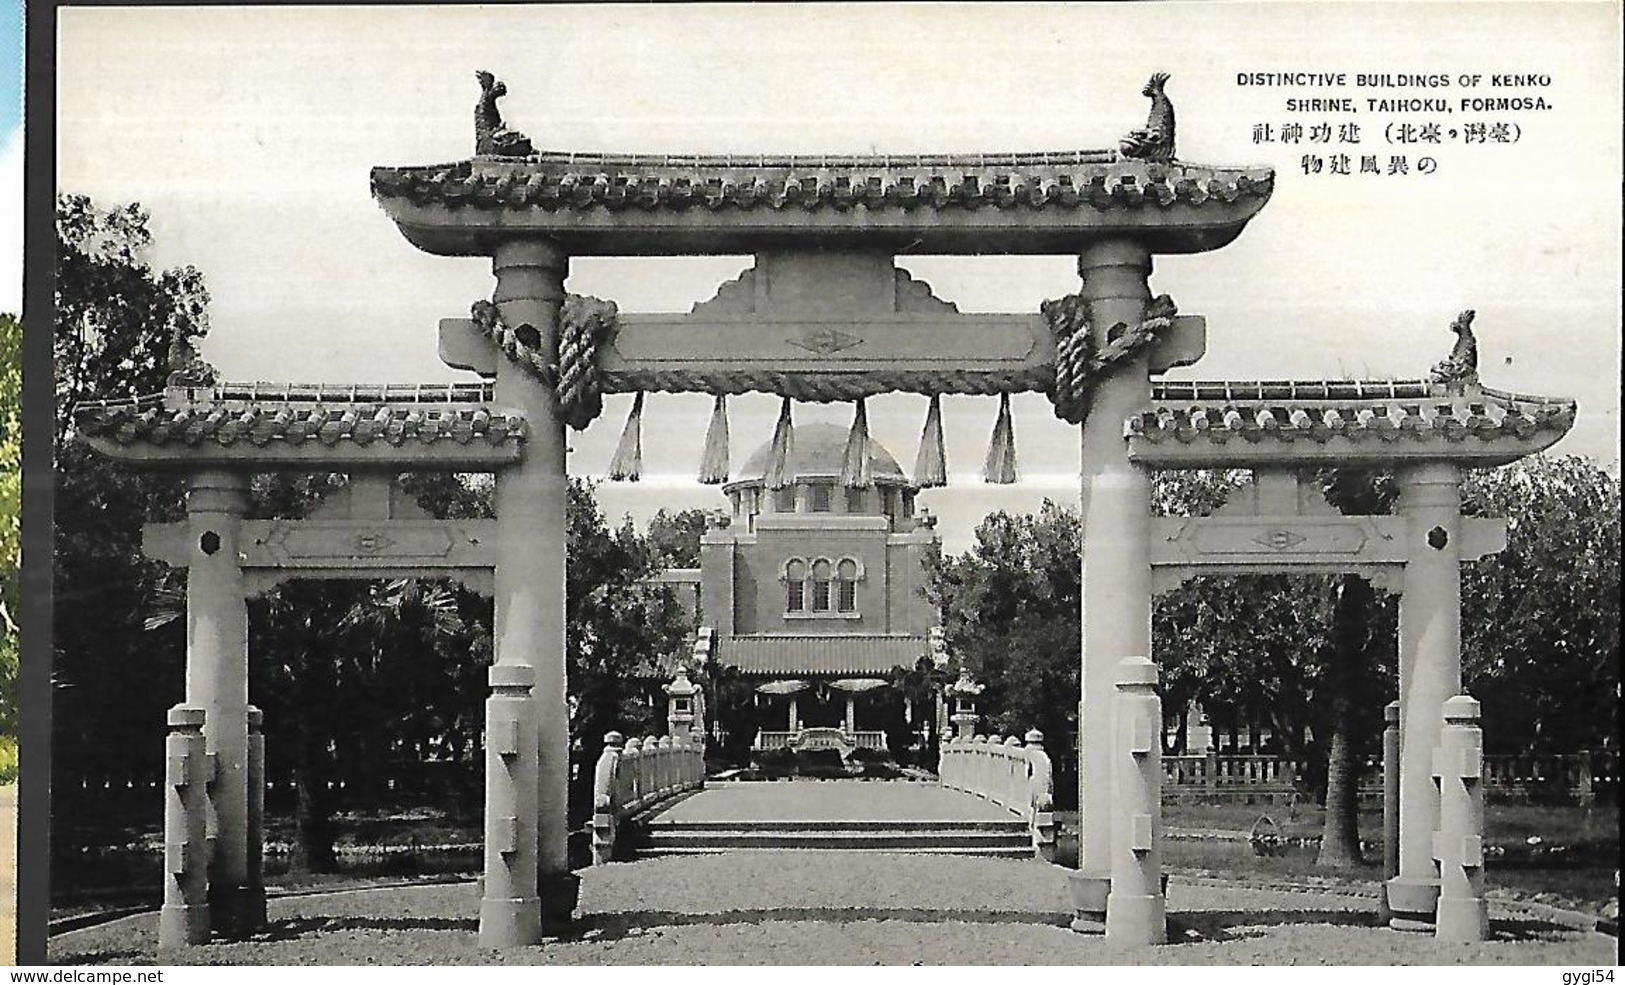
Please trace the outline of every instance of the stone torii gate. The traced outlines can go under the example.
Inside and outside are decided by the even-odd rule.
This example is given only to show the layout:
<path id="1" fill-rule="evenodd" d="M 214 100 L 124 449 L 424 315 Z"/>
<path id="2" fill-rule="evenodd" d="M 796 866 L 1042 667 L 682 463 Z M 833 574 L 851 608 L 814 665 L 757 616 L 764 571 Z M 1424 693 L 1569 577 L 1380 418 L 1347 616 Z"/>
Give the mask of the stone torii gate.
<path id="1" fill-rule="evenodd" d="M 482 72 L 474 158 L 448 165 L 374 168 L 371 193 L 411 244 L 434 255 L 490 257 L 495 281 L 492 299 L 440 325 L 442 359 L 495 381 L 458 415 L 514 423 L 491 448 L 516 450 L 483 468 L 496 472 L 495 544 L 488 542 L 496 616 L 488 754 L 487 841 L 480 939 L 493 947 L 536 942 L 541 902 L 563 903 L 568 765 L 564 620 L 565 427 L 591 423 L 606 392 L 701 391 L 718 397 L 701 481 L 726 478 L 724 397 L 753 390 L 784 396 L 774 461 L 789 456 L 791 400 L 855 401 L 854 448 L 867 440 L 861 400 L 896 389 L 931 397 L 920 462 L 941 474 L 939 394 L 1000 395 L 1002 406 L 985 475 L 993 482 L 1014 479 L 1007 395 L 1039 390 L 1080 430 L 1083 614 L 1080 767 L 1083 865 L 1074 885 L 1079 917 L 1127 943 L 1164 939 L 1154 749 L 1134 726 L 1114 746 L 1113 705 L 1142 718 L 1154 705 L 1150 606 L 1156 583 L 1202 570 L 1399 570 L 1407 601 L 1401 692 L 1404 756 L 1399 877 L 1389 895 L 1395 912 L 1429 916 L 1440 875 L 1429 852 L 1440 809 L 1431 774 L 1443 700 L 1459 689 L 1458 560 L 1496 547 L 1494 528 L 1462 524 L 1455 509 L 1460 464 L 1505 462 L 1553 443 L 1573 421 L 1573 404 L 1487 390 L 1460 374 L 1407 383 L 1152 384 L 1152 375 L 1201 358 L 1206 327 L 1149 290 L 1153 255 L 1211 251 L 1232 242 L 1268 200 L 1275 177 L 1269 169 L 1202 166 L 1175 159 L 1173 113 L 1159 73 L 1146 87 L 1152 116 L 1114 149 L 1004 154 L 869 156 L 706 156 L 539 153 L 496 112 L 504 87 Z M 752 253 L 756 264 L 687 314 L 631 316 L 563 292 L 570 256 Z M 1028 314 L 965 315 L 894 265 L 903 254 L 1071 254 L 1078 257 L 1079 291 Z M 257 403 L 245 410 L 208 391 L 179 409 L 106 404 L 84 414 L 83 427 L 107 452 L 138 458 L 177 432 L 212 455 L 269 414 L 262 448 L 302 447 L 286 429 L 306 411 Z M 1402 464 L 1406 494 L 1400 518 L 1330 518 L 1308 503 L 1285 469 L 1351 461 Z M 1152 523 L 1151 470 L 1212 465 L 1260 468 L 1254 505 L 1176 526 Z M 338 420 L 394 422 L 402 410 L 384 394 Z M 202 633 L 188 655 L 239 650 Z M 202 525 L 184 535 L 194 576 L 208 562 L 192 547 Z M 237 722 L 235 682 L 215 713 Z M 225 610 L 234 588 L 195 601 Z M 1114 800 L 1114 787 L 1134 791 L 1135 811 Z"/>

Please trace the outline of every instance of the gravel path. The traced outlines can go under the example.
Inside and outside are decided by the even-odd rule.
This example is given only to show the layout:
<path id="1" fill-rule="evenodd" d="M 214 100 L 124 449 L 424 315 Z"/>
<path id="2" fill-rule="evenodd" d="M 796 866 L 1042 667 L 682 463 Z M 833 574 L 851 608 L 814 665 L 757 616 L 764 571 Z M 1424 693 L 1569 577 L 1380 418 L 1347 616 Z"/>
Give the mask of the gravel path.
<path id="1" fill-rule="evenodd" d="M 790 965 L 1251 964 L 1436 964 L 1477 963 L 1613 965 L 1614 939 L 1495 911 L 1494 940 L 1476 945 L 1440 945 L 1427 936 L 1397 933 L 1375 925 L 1371 901 L 1328 893 L 1239 889 L 1174 882 L 1169 887 L 1171 946 L 1126 951 L 1070 930 L 1064 870 L 1035 861 L 850 853 L 787 851 L 656 859 L 594 867 L 583 874 L 580 923 L 571 934 L 535 947 L 496 952 L 480 949 L 476 938 L 478 899 L 472 884 L 354 892 L 272 901 L 270 930 L 248 942 L 202 946 L 173 959 L 205 964 L 753 964 Z M 53 938 L 51 960 L 66 963 L 154 963 L 156 917 L 148 914 Z"/>

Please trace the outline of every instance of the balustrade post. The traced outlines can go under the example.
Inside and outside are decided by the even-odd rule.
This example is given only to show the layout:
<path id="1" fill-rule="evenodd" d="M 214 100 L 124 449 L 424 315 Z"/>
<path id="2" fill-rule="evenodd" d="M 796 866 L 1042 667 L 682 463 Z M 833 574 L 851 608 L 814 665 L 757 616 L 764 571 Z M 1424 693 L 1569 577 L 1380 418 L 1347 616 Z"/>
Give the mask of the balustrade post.
<path id="1" fill-rule="evenodd" d="M 620 732 L 612 731 L 604 735 L 604 748 L 595 767 L 594 784 L 594 812 L 592 822 L 592 851 L 594 864 L 605 864 L 614 857 L 618 829 L 616 812 L 620 806 L 615 802 L 619 778 L 617 774 L 622 747 L 626 743 Z"/>
<path id="2" fill-rule="evenodd" d="M 207 784 L 209 763 L 204 735 L 205 709 L 181 704 L 168 709 L 167 722 L 171 733 L 166 737 L 165 808 L 165 883 L 159 923 L 159 947 L 161 951 L 209 941 L 211 929 L 208 899 Z"/>
<path id="3" fill-rule="evenodd" d="M 1036 858 L 1053 863 L 1056 857 L 1056 844 L 1053 808 L 1053 766 L 1043 744 L 1044 734 L 1037 728 L 1027 731 L 1025 750 L 1029 765 L 1028 788 L 1028 808 Z"/>
<path id="4" fill-rule="evenodd" d="M 1487 903 L 1483 891 L 1483 842 L 1484 820 L 1482 743 L 1479 701 L 1465 695 L 1456 695 L 1443 702 L 1443 723 L 1433 771 L 1440 788 L 1440 826 L 1433 839 L 1433 854 L 1440 871 L 1440 894 L 1437 904 L 1435 927 L 1437 939 L 1453 942 L 1481 942 L 1488 937 Z"/>
<path id="5" fill-rule="evenodd" d="M 1113 848 L 1110 890 L 1107 898 L 1105 928 L 1107 942 L 1132 946 L 1166 942 L 1166 920 L 1160 867 L 1161 705 L 1155 690 L 1158 669 L 1148 658 L 1130 657 L 1120 662 L 1113 725 L 1114 786 L 1117 814 L 1112 823 Z"/>
<path id="6" fill-rule="evenodd" d="M 627 789 L 627 796 L 622 806 L 629 816 L 641 808 L 646 785 L 644 779 L 646 768 L 642 737 L 634 737 L 627 741 L 622 757 L 622 768 L 626 775 Z"/>

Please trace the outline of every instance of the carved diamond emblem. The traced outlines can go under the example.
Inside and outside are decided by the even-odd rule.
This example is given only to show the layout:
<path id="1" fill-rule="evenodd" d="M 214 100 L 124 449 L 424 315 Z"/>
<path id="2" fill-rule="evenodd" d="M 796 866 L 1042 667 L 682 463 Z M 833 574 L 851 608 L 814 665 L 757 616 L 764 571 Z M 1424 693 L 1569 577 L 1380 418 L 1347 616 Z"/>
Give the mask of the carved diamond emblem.
<path id="1" fill-rule="evenodd" d="M 1254 538 L 1254 542 L 1266 547 L 1279 551 L 1288 549 L 1304 542 L 1308 538 L 1303 535 L 1291 530 L 1282 528 L 1276 528 L 1265 532 Z"/>
<path id="2" fill-rule="evenodd" d="M 364 532 L 356 535 L 352 541 L 352 546 L 356 553 L 363 554 L 377 554 L 392 546 L 395 541 L 377 532 Z"/>
<path id="3" fill-rule="evenodd" d="M 808 351 L 824 355 L 828 355 L 863 344 L 864 339 L 831 329 L 826 329 L 806 334 L 797 338 L 785 339 L 788 343 Z"/>

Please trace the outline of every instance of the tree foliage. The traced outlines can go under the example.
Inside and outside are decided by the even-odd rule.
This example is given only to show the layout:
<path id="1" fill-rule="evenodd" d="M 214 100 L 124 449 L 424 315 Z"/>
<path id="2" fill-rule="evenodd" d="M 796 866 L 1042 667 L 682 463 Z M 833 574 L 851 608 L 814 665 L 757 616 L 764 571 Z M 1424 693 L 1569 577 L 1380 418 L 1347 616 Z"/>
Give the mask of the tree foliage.
<path id="1" fill-rule="evenodd" d="M 1586 459 L 1570 456 L 1534 456 L 1499 469 L 1470 473 L 1463 483 L 1463 513 L 1509 518 L 1508 546 L 1498 554 L 1463 567 L 1462 607 L 1463 677 L 1468 690 L 1483 702 L 1487 746 L 1493 751 L 1566 753 L 1619 742 L 1621 493 L 1619 477 Z"/>
<path id="2" fill-rule="evenodd" d="M 21 323 L 14 314 L 0 313 L 0 745 L 15 741 L 17 713 L 18 630 L 14 617 L 19 599 L 21 462 Z M 0 783 L 9 780 L 7 773 L 14 769 L 14 762 L 9 754 L 0 751 Z"/>

